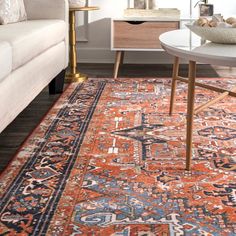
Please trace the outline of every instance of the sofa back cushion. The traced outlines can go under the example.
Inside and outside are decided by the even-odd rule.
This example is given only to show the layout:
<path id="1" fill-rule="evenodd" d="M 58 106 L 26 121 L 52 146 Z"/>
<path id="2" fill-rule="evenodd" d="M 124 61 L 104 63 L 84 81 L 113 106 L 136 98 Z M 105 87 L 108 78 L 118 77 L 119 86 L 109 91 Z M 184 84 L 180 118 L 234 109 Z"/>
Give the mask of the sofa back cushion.
<path id="1" fill-rule="evenodd" d="M 12 69 L 15 70 L 20 67 L 47 50 L 51 47 L 65 40 L 67 32 L 67 27 L 65 21 L 59 20 L 29 20 L 27 21 L 19 22 L 14 24 L 4 25 L 0 26 L 0 41 L 4 41 L 9 42 L 12 48 Z M 0 69 L 1 71 L 1 64 Z"/>
<path id="2" fill-rule="evenodd" d="M 25 20 L 27 19 L 24 3 L 24 1 L 22 0 L 0 0 L 0 24 L 6 24 L 13 23 Z"/>

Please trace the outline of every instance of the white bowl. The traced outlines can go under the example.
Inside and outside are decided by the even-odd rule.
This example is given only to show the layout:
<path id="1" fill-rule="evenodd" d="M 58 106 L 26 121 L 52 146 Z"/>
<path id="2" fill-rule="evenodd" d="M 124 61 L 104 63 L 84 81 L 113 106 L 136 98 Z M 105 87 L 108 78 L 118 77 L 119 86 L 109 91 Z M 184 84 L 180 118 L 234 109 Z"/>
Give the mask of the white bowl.
<path id="1" fill-rule="evenodd" d="M 197 26 L 189 24 L 186 24 L 187 29 L 188 28 L 193 32 L 202 38 L 206 40 L 208 40 L 215 43 L 230 44 L 236 44 L 236 28 L 230 28 L 212 27 L 205 27 Z"/>

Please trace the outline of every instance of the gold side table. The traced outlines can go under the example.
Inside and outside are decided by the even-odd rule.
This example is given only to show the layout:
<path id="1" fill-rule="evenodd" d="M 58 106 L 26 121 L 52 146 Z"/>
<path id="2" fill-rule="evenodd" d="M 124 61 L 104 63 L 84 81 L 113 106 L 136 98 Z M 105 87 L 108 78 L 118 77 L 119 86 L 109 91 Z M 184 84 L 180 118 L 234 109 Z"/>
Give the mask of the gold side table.
<path id="1" fill-rule="evenodd" d="M 91 7 L 70 7 L 69 10 L 69 25 L 70 23 L 69 30 L 69 41 L 70 51 L 69 55 L 70 61 L 69 70 L 67 74 L 66 75 L 66 82 L 82 82 L 86 80 L 87 79 L 87 75 L 82 74 L 78 71 L 77 70 L 77 60 L 76 41 L 76 33 L 75 28 L 76 30 L 76 24 L 75 15 L 76 11 L 88 11 L 97 10 L 100 8 L 96 7 Z"/>

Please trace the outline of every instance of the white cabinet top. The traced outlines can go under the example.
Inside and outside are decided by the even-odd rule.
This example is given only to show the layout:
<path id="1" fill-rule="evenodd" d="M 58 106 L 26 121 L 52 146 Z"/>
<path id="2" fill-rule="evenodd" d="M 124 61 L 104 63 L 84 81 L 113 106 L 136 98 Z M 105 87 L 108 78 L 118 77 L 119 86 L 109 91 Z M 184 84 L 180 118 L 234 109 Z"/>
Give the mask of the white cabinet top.
<path id="1" fill-rule="evenodd" d="M 150 21 L 180 21 L 180 18 L 176 18 L 170 17 L 166 16 L 168 17 L 130 17 L 114 18 L 111 20 L 116 21 L 141 21 L 145 22 Z"/>
<path id="2" fill-rule="evenodd" d="M 209 64 L 227 66 L 231 66 L 236 67 L 236 45 L 224 44 L 218 44 L 206 41 L 204 41 L 198 36 L 192 32 L 188 29 L 182 29 L 180 30 L 176 30 L 167 32 L 162 34 L 159 38 L 162 46 L 164 50 L 165 50 L 170 54 L 188 60 Z"/>
<path id="3" fill-rule="evenodd" d="M 198 18 L 193 18 L 189 16 L 183 17 L 179 17 L 181 18 L 177 17 L 169 16 L 168 15 L 164 17 L 163 16 L 161 17 L 162 16 L 156 17 L 119 17 L 111 18 L 112 21 L 145 21 L 143 22 L 150 21 L 193 21 L 197 19 Z"/>

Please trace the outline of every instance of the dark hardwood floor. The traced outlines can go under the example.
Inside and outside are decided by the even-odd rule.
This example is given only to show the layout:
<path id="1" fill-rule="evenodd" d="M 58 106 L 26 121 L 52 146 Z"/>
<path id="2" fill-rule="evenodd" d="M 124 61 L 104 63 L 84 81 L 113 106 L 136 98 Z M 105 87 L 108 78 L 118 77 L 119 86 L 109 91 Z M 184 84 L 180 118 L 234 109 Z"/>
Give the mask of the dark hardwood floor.
<path id="1" fill-rule="evenodd" d="M 23 143 L 26 138 L 32 131 L 37 125 L 57 99 L 60 95 L 48 95 L 48 88 L 45 88 L 17 118 L 0 134 L 0 170 L 1 172 L 4 168 L 12 158 L 18 149 Z M 172 65 L 128 65 L 126 64 L 122 66 L 118 77 L 171 77 L 171 73 Z M 112 77 L 113 68 L 113 64 L 80 64 L 78 66 L 81 72 L 88 74 L 89 77 L 95 78 L 99 78 Z M 197 70 L 197 77 L 225 77 L 236 78 L 236 74 L 235 69 L 231 68 L 221 67 L 212 67 L 208 65 L 198 65 Z M 186 77 L 187 73 L 187 65 L 180 65 L 180 74 Z"/>
<path id="2" fill-rule="evenodd" d="M 120 69 L 118 77 L 131 77 L 133 78 L 138 77 L 136 78 L 145 77 L 171 77 L 172 71 L 172 65 L 170 64 L 141 65 L 139 64 L 124 64 Z M 107 77 L 112 77 L 113 73 L 113 64 L 80 64 L 79 67 L 81 72 L 89 74 L 90 77 L 98 78 Z M 199 65 L 197 72 L 197 76 L 200 77 L 218 77 L 218 75 L 214 68 L 208 65 Z M 188 70 L 188 66 L 185 64 L 181 65 L 180 66 L 180 72 L 183 76 L 187 76 Z"/>

